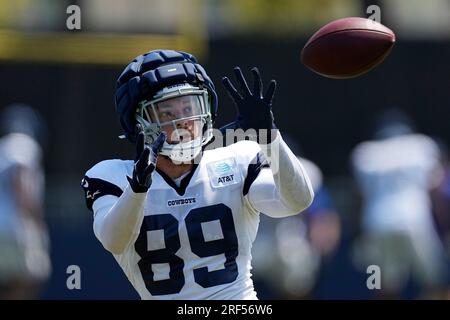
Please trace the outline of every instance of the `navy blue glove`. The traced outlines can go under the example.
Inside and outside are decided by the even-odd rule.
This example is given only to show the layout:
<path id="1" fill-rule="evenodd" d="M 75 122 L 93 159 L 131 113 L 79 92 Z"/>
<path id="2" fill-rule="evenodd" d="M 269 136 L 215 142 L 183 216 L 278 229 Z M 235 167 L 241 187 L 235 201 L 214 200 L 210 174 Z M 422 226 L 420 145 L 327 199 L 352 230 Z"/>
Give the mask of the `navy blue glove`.
<path id="1" fill-rule="evenodd" d="M 276 128 L 272 111 L 272 102 L 276 87 L 276 80 L 271 80 L 265 93 L 263 96 L 263 87 L 261 77 L 258 69 L 254 66 L 251 70 L 254 80 L 253 92 L 251 92 L 240 68 L 235 66 L 234 70 L 235 76 L 243 94 L 239 93 L 227 77 L 223 77 L 222 81 L 230 96 L 233 100 L 237 108 L 238 114 L 238 119 L 230 126 L 226 126 L 229 128 L 240 128 L 244 130 L 253 129 L 257 131 L 257 141 L 260 143 L 270 143 L 276 138 L 276 130 L 271 130 Z M 260 137 L 259 129 L 265 129 L 267 133 L 267 137 Z"/>
<path id="2" fill-rule="evenodd" d="M 151 148 L 147 145 L 145 145 L 145 136 L 142 127 L 139 123 L 136 127 L 137 142 L 136 140 L 136 153 L 132 179 L 127 176 L 129 182 L 132 189 L 135 193 L 146 193 L 150 187 L 152 182 L 151 175 L 155 168 L 158 154 L 161 150 L 166 139 L 166 132 L 161 132 L 157 139 L 152 143 Z"/>

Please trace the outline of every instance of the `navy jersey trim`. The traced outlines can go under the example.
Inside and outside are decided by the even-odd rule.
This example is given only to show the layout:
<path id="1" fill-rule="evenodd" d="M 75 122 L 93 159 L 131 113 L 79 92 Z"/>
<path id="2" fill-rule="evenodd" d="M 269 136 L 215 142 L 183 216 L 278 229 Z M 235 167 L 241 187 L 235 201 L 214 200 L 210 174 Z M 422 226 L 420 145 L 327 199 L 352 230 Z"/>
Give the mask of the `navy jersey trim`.
<path id="1" fill-rule="evenodd" d="M 100 179 L 96 178 L 92 178 L 85 176 L 81 182 L 81 186 L 84 190 L 85 194 L 86 205 L 88 209 L 92 211 L 92 206 L 95 200 L 103 196 L 107 195 L 111 195 L 119 197 L 122 195 L 123 191 L 120 187 L 110 182 Z"/>
<path id="2" fill-rule="evenodd" d="M 243 193 L 244 197 L 245 196 L 247 195 L 252 184 L 256 179 L 258 176 L 262 168 L 266 168 L 270 167 L 264 155 L 260 152 L 256 155 L 256 156 L 251 162 L 248 166 L 247 175 L 244 182 Z"/>
<path id="3" fill-rule="evenodd" d="M 156 170 L 161 176 L 169 186 L 170 186 L 176 191 L 178 195 L 183 196 L 185 193 L 190 181 L 196 170 L 198 166 L 197 162 L 196 164 L 194 164 L 192 169 L 187 176 L 184 177 L 181 181 L 180 186 L 179 186 L 166 174 L 162 171 L 157 168 L 156 169 Z"/>

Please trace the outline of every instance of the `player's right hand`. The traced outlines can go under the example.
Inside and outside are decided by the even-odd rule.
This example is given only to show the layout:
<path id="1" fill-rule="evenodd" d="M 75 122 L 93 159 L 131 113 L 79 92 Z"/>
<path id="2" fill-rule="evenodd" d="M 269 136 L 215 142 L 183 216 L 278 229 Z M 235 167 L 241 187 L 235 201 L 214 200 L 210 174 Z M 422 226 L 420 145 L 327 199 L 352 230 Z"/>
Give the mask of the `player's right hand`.
<path id="1" fill-rule="evenodd" d="M 160 134 L 151 146 L 145 145 L 145 135 L 141 125 L 137 123 L 136 128 L 137 137 L 136 144 L 136 153 L 132 179 L 128 176 L 127 178 L 133 191 L 136 193 L 143 193 L 147 192 L 151 185 L 152 181 L 151 176 L 156 167 L 157 158 L 158 154 L 161 150 L 166 139 L 166 132 L 161 132 Z"/>

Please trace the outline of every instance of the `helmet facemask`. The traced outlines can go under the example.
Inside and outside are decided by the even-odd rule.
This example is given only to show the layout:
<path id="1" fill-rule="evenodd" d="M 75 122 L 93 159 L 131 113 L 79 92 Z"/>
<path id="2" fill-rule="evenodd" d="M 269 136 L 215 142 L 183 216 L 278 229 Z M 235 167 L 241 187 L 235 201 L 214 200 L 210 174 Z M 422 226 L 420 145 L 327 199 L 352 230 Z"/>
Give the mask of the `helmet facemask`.
<path id="1" fill-rule="evenodd" d="M 147 144 L 152 144 L 159 135 L 161 131 L 165 131 L 167 135 L 167 140 L 164 144 L 160 154 L 168 156 L 175 164 L 185 163 L 189 163 L 201 153 L 202 147 L 208 143 L 212 138 L 212 126 L 211 107 L 207 90 L 202 88 L 196 87 L 186 83 L 165 88 L 157 93 L 152 100 L 144 100 L 140 102 L 136 111 L 136 120 L 142 125 L 145 135 Z"/>

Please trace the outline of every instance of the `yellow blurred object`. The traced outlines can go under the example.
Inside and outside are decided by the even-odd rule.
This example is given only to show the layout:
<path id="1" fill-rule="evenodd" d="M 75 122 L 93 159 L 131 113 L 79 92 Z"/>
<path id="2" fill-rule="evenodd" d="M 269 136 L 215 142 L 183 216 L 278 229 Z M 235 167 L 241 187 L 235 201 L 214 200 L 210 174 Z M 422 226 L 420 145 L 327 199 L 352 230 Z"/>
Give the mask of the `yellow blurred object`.
<path id="1" fill-rule="evenodd" d="M 106 33 L 62 32 L 49 32 L 29 33 L 7 30 L 0 30 L 0 60 L 25 61 L 65 63 L 104 64 L 124 64 L 134 57 L 148 51 L 159 48 L 166 48 L 191 52 L 200 57 L 204 55 L 206 47 L 203 40 L 181 35 L 153 35 L 135 34 L 131 35 Z"/>
<path id="2" fill-rule="evenodd" d="M 122 65 L 142 53 L 155 49 L 171 49 L 191 52 L 201 59 L 206 54 L 207 28 L 205 22 L 205 2 L 201 0 L 188 0 L 180 2 L 168 0 L 149 2 L 142 0 L 121 1 L 117 0 L 80 0 L 77 4 L 79 8 L 81 25 L 81 30 L 66 30 L 66 20 L 69 16 L 66 10 L 69 3 L 53 0 L 0 0 L 0 60 L 38 62 Z M 177 10 L 172 10 L 176 6 Z"/>

